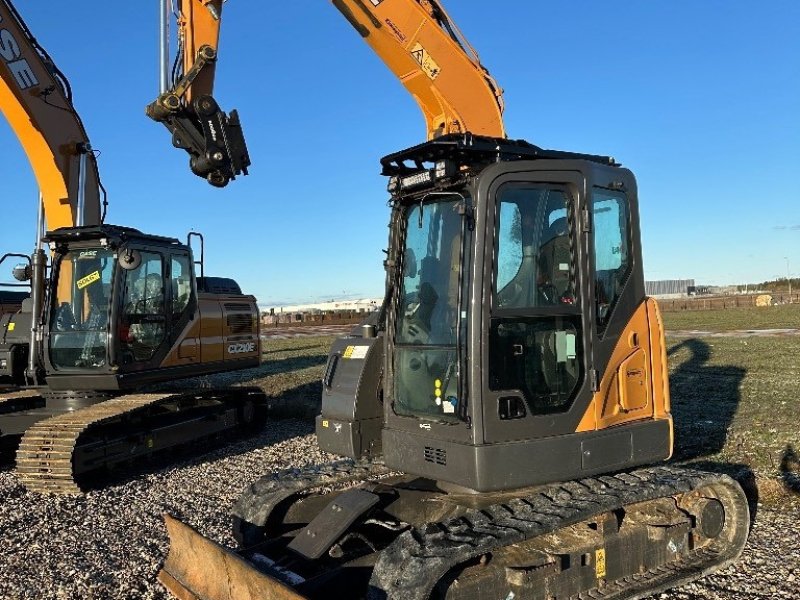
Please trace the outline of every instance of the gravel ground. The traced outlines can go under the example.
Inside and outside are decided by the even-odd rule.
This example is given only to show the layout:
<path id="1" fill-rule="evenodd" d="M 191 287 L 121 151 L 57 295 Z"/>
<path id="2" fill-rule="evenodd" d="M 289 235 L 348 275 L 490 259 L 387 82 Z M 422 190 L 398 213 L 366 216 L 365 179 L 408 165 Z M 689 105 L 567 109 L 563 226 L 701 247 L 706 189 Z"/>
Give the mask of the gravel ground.
<path id="1" fill-rule="evenodd" d="M 198 529 L 203 534 L 227 546 L 235 546 L 230 531 L 230 508 L 244 487 L 269 471 L 332 460 L 317 448 L 311 419 L 271 421 L 260 435 L 216 449 L 198 457 L 153 464 L 150 469 L 78 497 L 49 497 L 26 493 L 11 470 L 0 471 L 0 599 L 87 599 L 126 598 L 162 599 L 171 598 L 155 578 L 169 547 L 161 515 L 167 511 Z M 655 598 L 693 599 L 800 598 L 800 509 L 788 505 L 800 495 L 800 485 L 792 478 L 791 491 L 783 495 L 786 509 L 774 501 L 759 506 L 752 534 L 742 559 L 726 570 Z M 268 363 L 237 378 L 262 387 L 276 403 L 300 401 L 319 396 L 318 384 L 329 339 L 274 342 L 267 352 Z M 220 386 L 230 375 L 203 379 L 207 383 Z"/>
<path id="2" fill-rule="evenodd" d="M 271 423 L 261 435 L 177 464 L 154 469 L 129 481 L 75 497 L 49 497 L 25 492 L 12 471 L 0 472 L 0 574 L 0 599 L 42 599 L 171 598 L 156 580 L 158 569 L 168 550 L 168 541 L 161 517 L 166 511 L 199 528 L 206 535 L 231 547 L 235 544 L 230 533 L 230 508 L 244 487 L 270 470 L 326 461 L 332 458 L 319 450 L 310 424 L 305 421 L 286 420 Z"/>
<path id="3" fill-rule="evenodd" d="M 267 471 L 329 460 L 333 458 L 319 450 L 307 421 L 287 420 L 271 423 L 262 435 L 171 466 L 163 465 L 126 482 L 72 498 L 45 497 L 25 492 L 11 471 L 0 473 L 0 573 L 0 598 L 73 599 L 130 598 L 161 599 L 171 598 L 155 579 L 169 546 L 161 517 L 167 511 L 200 530 L 205 535 L 228 546 L 235 546 L 230 533 L 229 511 L 240 490 Z M 800 598 L 800 512 L 783 513 L 760 508 L 744 557 L 734 567 L 655 598 L 693 599 Z"/>

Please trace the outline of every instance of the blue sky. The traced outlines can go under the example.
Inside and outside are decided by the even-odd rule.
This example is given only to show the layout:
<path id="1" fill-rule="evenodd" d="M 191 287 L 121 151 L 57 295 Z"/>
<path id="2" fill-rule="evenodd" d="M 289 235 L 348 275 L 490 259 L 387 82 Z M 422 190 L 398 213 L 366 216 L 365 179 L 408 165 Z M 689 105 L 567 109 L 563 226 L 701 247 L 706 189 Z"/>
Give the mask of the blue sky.
<path id="1" fill-rule="evenodd" d="M 16 2 L 33 31 L 71 81 L 78 107 L 100 157 L 101 174 L 112 199 L 108 221 L 182 239 L 190 228 L 204 232 L 207 242 L 207 273 L 233 276 L 265 305 L 349 296 L 381 296 L 383 283 L 382 259 L 387 237 L 387 196 L 378 157 L 424 140 L 424 124 L 415 103 L 339 13 L 325 0 L 285 2 L 232 0 L 226 4 L 216 94 L 224 109 L 239 108 L 253 161 L 251 174 L 218 191 L 189 173 L 184 153 L 171 148 L 167 132 L 144 117 L 143 108 L 157 92 L 157 0 L 122 2 L 28 0 Z M 446 7 L 505 91 L 508 135 L 551 148 L 613 155 L 638 175 L 646 278 L 692 278 L 712 284 L 762 280 L 786 275 L 786 256 L 794 276 L 800 275 L 800 198 L 794 178 L 800 171 L 800 1 L 783 0 L 755 3 L 742 0 L 593 1 L 449 0 Z M 37 189 L 26 159 L 5 121 L 0 121 L 3 226 L 0 231 L 0 251 L 29 251 L 33 242 Z"/>

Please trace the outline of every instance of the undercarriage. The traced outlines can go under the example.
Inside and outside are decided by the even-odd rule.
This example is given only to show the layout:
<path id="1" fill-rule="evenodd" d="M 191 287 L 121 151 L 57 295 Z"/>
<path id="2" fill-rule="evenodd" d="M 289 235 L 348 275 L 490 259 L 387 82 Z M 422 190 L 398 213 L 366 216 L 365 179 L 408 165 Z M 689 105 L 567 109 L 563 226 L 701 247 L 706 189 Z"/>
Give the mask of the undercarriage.
<path id="1" fill-rule="evenodd" d="M 242 547 L 235 554 L 205 539 L 185 525 L 168 518 L 172 547 L 160 578 L 178 597 L 223 598 L 367 598 L 427 599 L 531 598 L 547 600 L 566 598 L 638 598 L 679 584 L 733 562 L 743 550 L 749 526 L 748 502 L 740 487 L 726 476 L 672 467 L 656 467 L 510 492 L 479 494 L 392 472 L 379 463 L 342 463 L 301 471 L 282 472 L 260 480 L 247 489 L 234 508 L 234 532 Z"/>

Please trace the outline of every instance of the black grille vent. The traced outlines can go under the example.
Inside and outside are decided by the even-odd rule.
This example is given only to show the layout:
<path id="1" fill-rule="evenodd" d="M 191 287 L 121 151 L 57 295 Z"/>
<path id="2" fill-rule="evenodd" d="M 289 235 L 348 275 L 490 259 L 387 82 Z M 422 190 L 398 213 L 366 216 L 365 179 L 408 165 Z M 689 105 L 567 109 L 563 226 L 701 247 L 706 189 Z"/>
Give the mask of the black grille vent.
<path id="1" fill-rule="evenodd" d="M 447 462 L 447 457 L 446 450 L 438 448 L 428 447 L 424 447 L 424 455 L 425 461 L 442 466 L 446 466 Z"/>
<path id="2" fill-rule="evenodd" d="M 231 334 L 254 333 L 253 320 L 251 314 L 229 314 L 227 317 L 227 324 L 230 329 Z"/>
<path id="3" fill-rule="evenodd" d="M 252 305 L 245 303 L 225 303 L 224 308 L 226 312 L 243 312 L 252 313 Z"/>

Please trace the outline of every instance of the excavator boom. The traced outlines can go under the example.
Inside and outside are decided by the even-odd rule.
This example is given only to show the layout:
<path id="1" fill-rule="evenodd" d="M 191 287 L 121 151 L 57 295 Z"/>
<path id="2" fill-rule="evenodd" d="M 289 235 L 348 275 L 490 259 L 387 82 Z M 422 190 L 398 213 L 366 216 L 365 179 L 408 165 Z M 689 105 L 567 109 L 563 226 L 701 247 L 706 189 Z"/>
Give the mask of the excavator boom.
<path id="1" fill-rule="evenodd" d="M 52 228 L 71 226 L 76 224 L 97 225 L 101 222 L 101 190 L 96 161 L 84 126 L 72 103 L 72 95 L 68 81 L 58 69 L 48 54 L 38 43 L 13 5 L 7 0 L 0 0 L 0 108 L 21 143 L 33 169 L 41 194 L 48 225 Z"/>
<path id="2" fill-rule="evenodd" d="M 451 133 L 469 133 L 504 138 L 502 90 L 481 63 L 477 54 L 437 0 L 332 0 L 333 4 L 345 17 L 398 78 L 419 105 L 425 118 L 428 139 Z"/>

